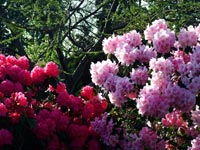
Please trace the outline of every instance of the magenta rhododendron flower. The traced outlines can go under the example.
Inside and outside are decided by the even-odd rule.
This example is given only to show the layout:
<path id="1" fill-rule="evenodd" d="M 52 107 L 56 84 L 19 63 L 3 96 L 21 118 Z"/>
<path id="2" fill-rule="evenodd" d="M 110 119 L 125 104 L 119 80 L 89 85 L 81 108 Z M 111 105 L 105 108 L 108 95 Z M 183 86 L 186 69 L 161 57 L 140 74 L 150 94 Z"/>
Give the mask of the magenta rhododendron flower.
<path id="1" fill-rule="evenodd" d="M 30 69 L 29 68 L 29 61 L 27 57 L 25 56 L 21 56 L 17 61 L 17 65 L 23 69 L 26 70 Z"/>
<path id="2" fill-rule="evenodd" d="M 0 103 L 0 116 L 5 117 L 8 111 L 5 105 L 3 104 L 5 103 Z"/>
<path id="3" fill-rule="evenodd" d="M 11 132 L 9 130 L 5 129 L 0 129 L 0 149 L 3 145 L 7 145 L 7 144 L 11 145 L 13 140 L 13 136 Z"/>
<path id="4" fill-rule="evenodd" d="M 89 100 L 92 99 L 95 95 L 93 87 L 89 86 L 86 86 L 82 88 L 81 92 L 81 96 Z"/>
<path id="5" fill-rule="evenodd" d="M 34 84 L 38 84 L 44 82 L 45 78 L 45 73 L 43 68 L 38 66 L 36 66 L 32 69 L 31 73 L 31 77 L 32 81 Z"/>
<path id="6" fill-rule="evenodd" d="M 44 70 L 45 74 L 49 76 L 50 77 L 58 77 L 59 73 L 58 66 L 53 62 L 48 62 L 44 68 Z"/>

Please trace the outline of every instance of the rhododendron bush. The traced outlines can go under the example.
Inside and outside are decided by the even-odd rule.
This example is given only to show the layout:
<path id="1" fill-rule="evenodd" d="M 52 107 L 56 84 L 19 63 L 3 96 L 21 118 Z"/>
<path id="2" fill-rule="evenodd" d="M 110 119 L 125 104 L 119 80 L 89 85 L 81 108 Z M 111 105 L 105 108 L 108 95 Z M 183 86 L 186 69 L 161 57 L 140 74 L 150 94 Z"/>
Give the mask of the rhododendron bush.
<path id="1" fill-rule="evenodd" d="M 200 25 L 196 27 L 190 26 L 187 28 L 182 28 L 178 34 L 169 29 L 165 20 L 161 19 L 155 21 L 146 28 L 143 35 L 134 30 L 122 35 L 114 35 L 103 40 L 103 50 L 108 59 L 92 63 L 90 70 L 92 81 L 96 87 L 88 86 L 84 86 L 81 90 L 79 95 L 75 95 L 68 93 L 66 86 L 59 77 L 59 67 L 53 62 L 49 62 L 44 66 L 35 66 L 31 69 L 29 61 L 25 56 L 17 57 L 0 54 L 0 149 L 5 150 L 24 150 L 28 149 L 49 150 L 118 150 L 180 150 L 200 150 L 200 98 L 199 94 L 200 86 Z"/>
<path id="2" fill-rule="evenodd" d="M 104 114 L 102 118 L 95 119 L 91 125 L 99 135 L 104 144 L 110 146 L 114 149 L 120 148 L 124 149 L 139 150 L 148 149 L 152 150 L 177 149 L 200 150 L 200 134 L 199 130 L 200 124 L 200 112 L 199 107 L 200 103 L 199 99 L 200 81 L 200 25 L 196 27 L 190 26 L 186 28 L 182 28 L 179 33 L 175 33 L 173 30 L 169 29 L 165 20 L 159 19 L 148 25 L 143 35 L 134 30 L 122 35 L 117 35 L 104 39 L 103 44 L 103 52 L 108 55 L 108 59 L 91 64 L 90 70 L 92 81 L 109 100 L 112 105 L 109 114 Z M 108 135 L 113 137 L 112 142 L 109 142 Z M 119 135 L 122 129 L 126 135 Z M 111 131 L 106 128 L 113 128 Z M 101 125 L 97 124 L 101 121 Z"/>
<path id="3" fill-rule="evenodd" d="M 53 62 L 47 63 L 44 67 L 36 66 L 32 69 L 29 69 L 29 61 L 25 56 L 17 58 L 13 56 L 7 56 L 0 54 L 0 149 L 5 150 L 9 149 L 10 150 L 33 149 L 42 150 L 46 149 L 53 150 L 69 150 L 89 149 L 91 150 L 96 149 L 100 149 L 100 142 L 96 133 L 91 126 L 90 121 L 94 120 L 95 117 L 99 117 L 107 108 L 107 100 L 98 94 L 96 94 L 93 88 L 89 86 L 83 87 L 80 97 L 68 93 L 65 84 L 59 81 L 58 77 L 59 73 L 59 67 Z"/>

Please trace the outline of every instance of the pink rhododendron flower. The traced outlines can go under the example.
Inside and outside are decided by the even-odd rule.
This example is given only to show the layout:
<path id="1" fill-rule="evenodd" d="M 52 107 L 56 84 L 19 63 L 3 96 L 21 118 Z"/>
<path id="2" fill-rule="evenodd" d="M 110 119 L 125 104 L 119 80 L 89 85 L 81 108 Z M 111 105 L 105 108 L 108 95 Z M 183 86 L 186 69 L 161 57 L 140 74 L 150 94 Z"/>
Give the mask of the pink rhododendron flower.
<path id="1" fill-rule="evenodd" d="M 87 148 L 89 150 L 101 150 L 101 147 L 99 142 L 97 142 L 99 141 L 95 139 L 91 139 L 88 143 Z"/>
<path id="2" fill-rule="evenodd" d="M 9 130 L 5 129 L 0 129 L 0 147 L 4 145 L 8 145 L 7 144 L 11 145 L 13 140 L 13 136 L 11 132 Z"/>
<path id="3" fill-rule="evenodd" d="M 141 35 L 135 30 L 133 30 L 123 35 L 122 36 L 120 41 L 119 42 L 123 43 L 127 43 L 130 47 L 134 47 L 139 46 L 142 44 L 141 39 Z"/>
<path id="4" fill-rule="evenodd" d="M 188 46 L 195 46 L 197 44 L 198 38 L 198 37 L 195 30 L 193 26 L 189 26 L 187 29 L 187 30 L 184 28 L 182 28 L 178 36 L 178 41 L 181 46 L 182 47 L 184 48 Z"/>
<path id="5" fill-rule="evenodd" d="M 148 25 L 145 31 L 144 30 L 145 39 L 152 42 L 154 38 L 154 34 L 162 29 L 166 30 L 167 29 L 167 25 L 165 21 L 166 20 L 160 19 L 159 20 L 155 20 L 154 23 L 153 21 L 151 26 Z"/>
<path id="6" fill-rule="evenodd" d="M 3 104 L 5 103 L 0 103 L 0 116 L 5 117 L 8 111 L 5 105 Z"/>
<path id="7" fill-rule="evenodd" d="M 119 36 L 114 36 L 113 34 L 113 36 L 106 39 L 106 37 L 103 41 L 102 44 L 104 53 L 107 54 L 113 54 L 115 51 L 117 47 L 118 43 L 120 43 L 121 39 L 121 37 Z"/>
<path id="8" fill-rule="evenodd" d="M 27 57 L 25 56 L 21 56 L 17 61 L 17 65 L 21 68 L 25 70 L 28 70 L 29 68 L 29 61 Z"/>
<path id="9" fill-rule="evenodd" d="M 20 70 L 22 71 L 18 72 L 19 77 L 19 81 L 23 84 L 27 86 L 31 85 L 32 82 L 31 75 L 30 71 L 26 70 Z"/>
<path id="10" fill-rule="evenodd" d="M 36 66 L 32 69 L 31 74 L 31 78 L 34 84 L 41 84 L 45 79 L 45 73 L 43 68 L 38 66 Z"/>
<path id="11" fill-rule="evenodd" d="M 200 134 L 199 136 L 191 141 L 192 147 L 189 147 L 188 150 L 199 150 L 200 148 Z"/>
<path id="12" fill-rule="evenodd" d="M 70 106 L 71 102 L 70 104 L 69 94 L 66 92 L 62 92 L 58 94 L 56 101 L 60 106 Z"/>
<path id="13" fill-rule="evenodd" d="M 102 86 L 103 84 L 107 79 L 110 75 L 117 74 L 118 70 L 118 65 L 109 60 L 105 60 L 105 61 L 95 63 L 97 64 L 92 63 L 91 66 L 90 70 L 92 81 L 97 85 Z"/>
<path id="14" fill-rule="evenodd" d="M 118 60 L 120 62 L 124 65 L 128 66 L 129 65 L 133 64 L 135 61 L 137 57 L 137 48 L 134 48 L 129 45 L 130 44 L 124 43 L 126 44 L 122 44 L 119 46 L 118 47 L 115 52 L 114 54 Z"/>
<path id="15" fill-rule="evenodd" d="M 156 51 L 163 54 L 168 53 L 173 46 L 175 42 L 175 33 L 169 30 L 170 29 L 166 30 L 162 29 L 161 30 L 155 33 L 153 41 L 153 45 Z"/>
<path id="16" fill-rule="evenodd" d="M 58 77 L 59 73 L 58 66 L 53 62 L 49 62 L 45 65 L 44 70 L 45 74 L 49 76 L 50 77 Z"/>
<path id="17" fill-rule="evenodd" d="M 90 100 L 88 99 L 92 99 L 95 95 L 93 87 L 89 86 L 84 86 L 81 91 L 81 96 L 84 97 L 84 98 Z"/>
<path id="18" fill-rule="evenodd" d="M 0 91 L 6 95 L 7 96 L 9 96 L 13 91 L 14 93 L 14 86 L 13 82 L 12 82 L 9 80 L 5 80 L 1 82 L 0 85 Z"/>
<path id="19" fill-rule="evenodd" d="M 130 72 L 130 76 L 132 80 L 135 84 L 141 85 L 145 85 L 146 81 L 147 83 L 148 77 L 148 71 L 146 67 L 140 67 L 135 70 L 133 67 L 131 74 Z"/>
<path id="20" fill-rule="evenodd" d="M 200 126 L 200 113 L 199 106 L 196 106 L 196 110 L 193 111 L 192 109 L 191 114 L 191 118 L 193 121 L 194 125 Z"/>
<path id="21" fill-rule="evenodd" d="M 180 111 L 174 111 L 171 113 L 169 113 L 164 116 L 166 117 L 162 119 L 162 124 L 166 127 L 177 127 L 175 128 L 183 127 L 187 127 L 187 122 L 183 120 L 182 116 L 182 112 Z"/>

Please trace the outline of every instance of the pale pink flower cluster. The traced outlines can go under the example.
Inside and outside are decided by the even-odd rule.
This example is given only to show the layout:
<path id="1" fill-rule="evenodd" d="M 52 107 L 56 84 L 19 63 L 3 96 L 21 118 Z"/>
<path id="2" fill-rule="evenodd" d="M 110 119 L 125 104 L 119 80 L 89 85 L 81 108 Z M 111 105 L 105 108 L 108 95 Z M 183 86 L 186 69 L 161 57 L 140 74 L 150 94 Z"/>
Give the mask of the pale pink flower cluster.
<path id="1" fill-rule="evenodd" d="M 162 57 L 161 58 L 157 58 L 156 60 L 156 58 L 152 58 L 149 63 L 149 68 L 153 70 L 155 72 L 159 72 L 160 70 L 163 74 L 168 75 L 172 74 L 174 71 L 174 67 L 172 63 L 169 59 L 166 59 Z"/>
<path id="2" fill-rule="evenodd" d="M 118 67 L 115 63 L 113 63 L 109 60 L 105 61 L 95 63 L 97 64 L 92 63 L 91 66 L 90 72 L 91 74 L 92 80 L 96 85 L 101 86 L 106 92 L 110 92 L 109 93 L 110 102 L 116 106 L 120 107 L 123 103 L 127 101 L 127 95 L 133 90 L 133 86 L 129 78 L 127 77 L 120 77 L 117 75 Z"/>
<path id="3" fill-rule="evenodd" d="M 161 29 L 161 30 L 155 33 L 153 40 L 153 45 L 157 52 L 164 54 L 169 52 L 171 48 L 171 46 L 172 48 L 174 44 L 176 39 L 175 37 L 175 33 L 171 31 L 168 28 L 167 30 Z"/>
<path id="4" fill-rule="evenodd" d="M 159 142 L 159 137 L 156 133 L 156 132 L 146 127 L 143 127 L 140 131 L 138 136 L 135 134 L 131 134 L 128 138 L 124 137 L 124 140 L 120 141 L 120 144 L 123 150 L 145 150 L 143 149 L 148 148 L 148 150 L 165 150 L 165 142 L 164 140 L 160 140 Z"/>
<path id="5" fill-rule="evenodd" d="M 117 74 L 118 70 L 118 65 L 110 60 L 109 59 L 101 62 L 99 62 L 95 63 L 97 64 L 93 63 L 91 65 L 90 72 L 91 74 L 92 82 L 99 86 L 102 86 L 105 81 L 106 81 L 109 76 Z"/>
<path id="6" fill-rule="evenodd" d="M 137 108 L 139 109 L 139 113 L 143 115 L 158 117 L 162 117 L 166 114 L 167 114 L 170 107 L 173 107 L 184 112 L 190 111 L 195 104 L 196 101 L 195 96 L 190 90 L 181 87 L 177 85 L 177 82 L 172 80 L 171 76 L 175 71 L 173 64 L 169 59 L 164 59 L 163 57 L 156 59 L 154 59 L 154 58 L 150 60 L 150 65 L 149 67 L 152 71 L 150 80 L 150 85 L 148 85 L 144 86 L 142 90 L 140 90 L 139 98 L 137 100 Z"/>
<path id="7" fill-rule="evenodd" d="M 112 119 L 107 122 L 108 115 L 109 114 L 105 113 L 101 115 L 101 119 L 96 117 L 94 121 L 91 121 L 91 128 L 99 135 L 102 140 L 102 142 L 108 146 L 113 146 L 111 147 L 117 146 L 115 145 L 119 142 L 119 138 L 117 134 L 115 134 L 113 135 L 114 124 Z"/>
<path id="8" fill-rule="evenodd" d="M 156 57 L 157 56 L 157 52 L 151 47 L 145 45 L 141 45 L 137 50 L 137 59 L 140 63 L 144 63 L 148 64 L 150 60 L 151 59 Z"/>
<path id="9" fill-rule="evenodd" d="M 120 42 L 125 43 L 126 43 L 132 47 L 140 46 L 142 44 L 141 39 L 141 35 L 135 30 L 133 30 L 123 35 L 122 36 L 122 41 Z"/>
<path id="10" fill-rule="evenodd" d="M 147 146 L 149 150 L 164 150 L 165 148 L 165 144 L 164 140 L 162 140 L 159 142 L 157 142 L 157 140 L 158 136 L 157 136 L 156 132 L 146 127 L 143 127 L 141 131 L 140 130 L 139 134 L 142 139 L 143 143 L 146 148 Z"/>
<path id="11" fill-rule="evenodd" d="M 194 46 L 196 45 L 198 40 L 198 36 L 197 35 L 194 27 L 193 26 L 189 26 L 187 29 L 187 30 L 184 28 L 181 29 L 179 34 L 178 37 L 178 41 L 181 47 L 184 48 L 188 46 Z"/>
<path id="12" fill-rule="evenodd" d="M 126 96 L 133 90 L 133 86 L 128 77 L 122 77 L 124 78 L 118 77 L 117 76 L 115 83 L 115 91 L 110 91 L 108 95 L 111 103 L 114 104 L 114 105 L 119 107 L 127 101 L 127 100 Z"/>
<path id="13" fill-rule="evenodd" d="M 154 34 L 162 29 L 166 30 L 168 28 L 166 23 L 164 19 L 158 19 L 160 20 L 155 20 L 154 23 L 153 21 L 151 26 L 150 27 L 149 24 L 144 32 L 145 39 L 152 42 L 154 38 Z"/>
<path id="14" fill-rule="evenodd" d="M 192 110 L 191 113 L 191 118 L 192 120 L 194 125 L 200 126 L 200 113 L 199 106 L 196 106 L 196 110 Z"/>
<path id="15" fill-rule="evenodd" d="M 183 120 L 182 116 L 182 112 L 180 111 L 174 110 L 176 111 L 170 112 L 172 113 L 168 113 L 164 116 L 166 117 L 162 119 L 162 124 L 166 127 L 177 127 L 175 128 L 183 127 L 187 127 L 188 123 L 187 122 Z"/>
<path id="16" fill-rule="evenodd" d="M 119 44 L 121 40 L 121 36 L 114 36 L 114 35 L 111 37 L 106 38 L 108 39 L 105 38 L 102 43 L 104 53 L 107 54 L 113 54 L 114 53 L 116 49 L 118 44 Z"/>
<path id="17" fill-rule="evenodd" d="M 159 88 L 155 86 L 147 85 L 140 91 L 139 98 L 137 100 L 137 108 L 139 109 L 139 113 L 143 115 L 158 117 L 163 117 L 168 111 L 170 107 L 170 101 L 164 97 L 164 96 L 160 94 Z"/>
<path id="18" fill-rule="evenodd" d="M 134 48 L 129 45 L 130 44 L 124 43 L 126 44 L 121 44 L 116 50 L 114 55 L 115 55 L 119 62 L 120 62 L 124 65 L 128 66 L 134 63 L 137 58 L 137 48 Z"/>
<path id="19" fill-rule="evenodd" d="M 138 46 L 140 46 L 142 42 L 141 41 L 141 35 L 137 32 L 134 30 L 133 30 L 129 32 L 120 36 L 114 36 L 113 34 L 113 36 L 106 39 L 104 39 L 102 44 L 103 46 L 103 50 L 105 54 L 114 54 L 114 53 L 119 46 L 121 47 L 123 47 L 119 45 L 123 44 L 127 45 L 132 48 Z"/>
<path id="20" fill-rule="evenodd" d="M 188 150 L 200 150 L 200 135 L 198 135 L 198 137 L 192 140 L 191 143 L 192 147 L 189 147 Z"/>
<path id="21" fill-rule="evenodd" d="M 145 67 L 140 67 L 136 69 L 133 68 L 131 74 L 130 72 L 130 76 L 133 82 L 138 85 L 145 85 L 148 79 L 148 69 Z"/>

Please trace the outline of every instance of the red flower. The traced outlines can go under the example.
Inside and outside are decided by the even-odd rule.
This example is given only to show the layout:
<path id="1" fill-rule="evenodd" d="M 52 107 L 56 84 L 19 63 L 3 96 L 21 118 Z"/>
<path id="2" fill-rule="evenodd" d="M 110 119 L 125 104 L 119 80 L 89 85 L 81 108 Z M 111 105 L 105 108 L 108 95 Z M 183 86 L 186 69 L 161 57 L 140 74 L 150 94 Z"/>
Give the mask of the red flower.
<path id="1" fill-rule="evenodd" d="M 20 118 L 20 114 L 17 112 L 12 112 L 14 113 L 9 113 L 9 117 L 11 118 L 11 122 L 14 123 L 18 123 Z"/>
<path id="2" fill-rule="evenodd" d="M 89 86 L 86 86 L 82 88 L 81 92 L 81 96 L 86 99 L 88 99 L 88 100 L 93 98 L 95 95 L 93 87 Z"/>

